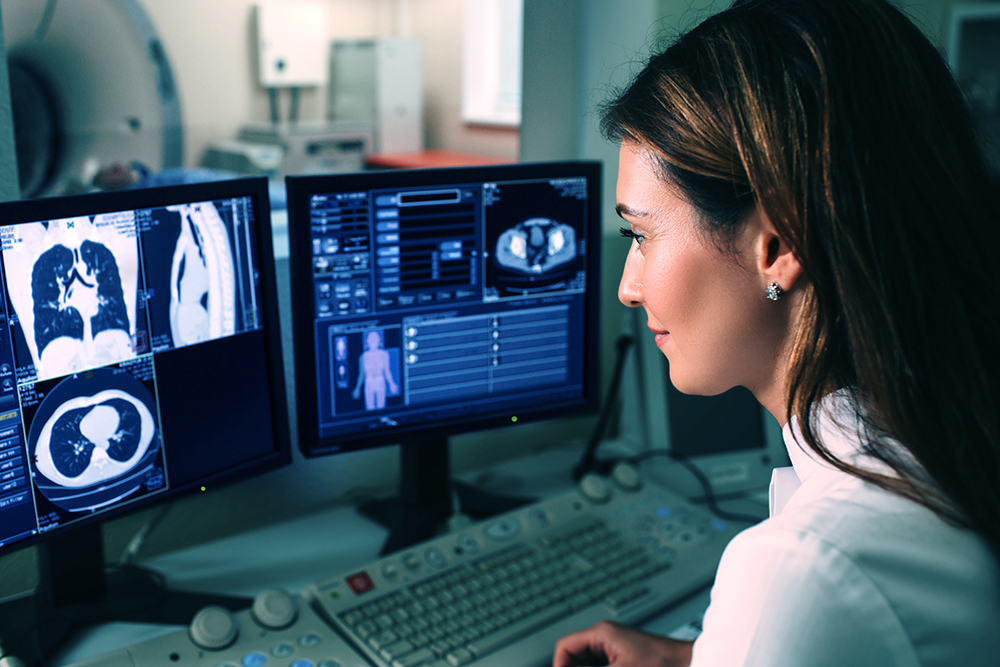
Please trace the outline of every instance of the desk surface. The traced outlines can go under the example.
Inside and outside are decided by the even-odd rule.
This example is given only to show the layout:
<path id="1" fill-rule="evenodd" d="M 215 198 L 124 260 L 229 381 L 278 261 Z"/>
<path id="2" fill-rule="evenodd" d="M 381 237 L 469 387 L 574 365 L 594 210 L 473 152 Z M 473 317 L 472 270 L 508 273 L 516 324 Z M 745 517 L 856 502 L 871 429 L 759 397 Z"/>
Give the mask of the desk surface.
<path id="1" fill-rule="evenodd" d="M 281 588 L 292 593 L 302 592 L 307 586 L 335 574 L 365 565 L 378 557 L 378 551 L 387 534 L 384 529 L 361 516 L 352 506 L 342 506 L 160 556 L 143 563 L 163 574 L 170 589 L 251 597 L 268 588 Z M 579 447 L 542 452 L 459 478 L 493 492 L 549 497 L 568 491 L 573 486 L 568 472 L 579 454 Z M 115 623 L 82 631 L 52 660 L 53 665 L 69 665 L 174 631 L 178 627 L 130 623 Z M 701 616 L 708 603 L 708 589 L 704 589 L 642 625 L 645 629 L 662 634 L 670 634 Z M 745 506 L 726 508 L 746 512 Z"/>

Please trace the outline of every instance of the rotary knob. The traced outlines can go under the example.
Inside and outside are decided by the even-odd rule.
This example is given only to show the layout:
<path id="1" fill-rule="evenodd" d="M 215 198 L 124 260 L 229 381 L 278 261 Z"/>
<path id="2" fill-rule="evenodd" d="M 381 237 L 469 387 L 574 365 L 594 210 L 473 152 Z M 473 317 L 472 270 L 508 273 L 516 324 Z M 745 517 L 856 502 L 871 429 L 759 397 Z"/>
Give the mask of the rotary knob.
<path id="1" fill-rule="evenodd" d="M 297 618 L 297 608 L 294 598 L 284 591 L 277 589 L 271 589 L 260 592 L 255 598 L 252 608 L 252 615 L 255 621 L 263 627 L 271 629 L 279 629 L 291 625 Z"/>
<path id="2" fill-rule="evenodd" d="M 236 640 L 239 632 L 238 624 L 231 612 L 220 606 L 211 605 L 203 608 L 197 612 L 191 622 L 189 629 L 189 635 L 192 641 L 199 647 L 210 650 L 220 650 L 229 646 Z"/>
<path id="3" fill-rule="evenodd" d="M 594 473 L 589 473 L 582 478 L 579 485 L 581 493 L 591 501 L 597 503 L 603 503 L 610 499 L 611 491 L 605 479 Z"/>
<path id="4" fill-rule="evenodd" d="M 626 491 L 638 491 L 642 485 L 642 479 L 639 473 L 632 465 L 623 462 L 616 465 L 612 473 L 612 478 L 619 487 Z"/>

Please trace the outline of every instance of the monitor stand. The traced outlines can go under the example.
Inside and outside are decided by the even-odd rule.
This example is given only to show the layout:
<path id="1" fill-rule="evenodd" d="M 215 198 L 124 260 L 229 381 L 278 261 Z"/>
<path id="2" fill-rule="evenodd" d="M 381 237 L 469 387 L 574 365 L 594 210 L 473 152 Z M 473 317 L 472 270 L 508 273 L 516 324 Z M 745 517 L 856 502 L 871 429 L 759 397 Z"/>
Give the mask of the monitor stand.
<path id="1" fill-rule="evenodd" d="M 403 442 L 400 446 L 400 495 L 391 498 L 367 501 L 358 507 L 360 513 L 388 529 L 390 533 L 379 555 L 387 555 L 447 532 L 447 525 L 456 508 L 469 517 L 478 520 L 513 510 L 536 500 L 532 498 L 492 494 L 451 478 L 448 438 L 444 437 L 431 437 Z"/>
<path id="2" fill-rule="evenodd" d="M 9 599 L 0 603 L 0 640 L 5 654 L 17 655 L 27 666 L 48 664 L 52 656 L 73 633 L 86 627 L 117 621 L 160 624 L 187 625 L 199 609 L 210 604 L 220 605 L 232 611 L 248 608 L 253 599 L 168 590 L 161 574 L 145 568 L 130 566 L 108 568 L 105 563 L 101 528 L 99 524 L 79 528 L 43 541 L 37 548 L 39 583 L 34 593 Z"/>

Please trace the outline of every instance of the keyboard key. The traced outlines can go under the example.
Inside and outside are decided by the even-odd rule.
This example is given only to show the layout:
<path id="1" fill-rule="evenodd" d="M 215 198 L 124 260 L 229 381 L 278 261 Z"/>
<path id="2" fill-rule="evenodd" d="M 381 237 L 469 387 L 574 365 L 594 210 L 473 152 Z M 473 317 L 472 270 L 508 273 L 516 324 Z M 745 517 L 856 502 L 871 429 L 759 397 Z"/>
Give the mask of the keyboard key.
<path id="1" fill-rule="evenodd" d="M 468 650 L 462 649 L 457 649 L 447 655 L 446 658 L 447 662 L 453 667 L 459 667 L 466 664 L 474 659 L 474 656 Z"/>
<path id="2" fill-rule="evenodd" d="M 434 653 L 427 649 L 422 649 L 407 655 L 391 660 L 393 667 L 416 667 L 436 659 Z"/>
<path id="3" fill-rule="evenodd" d="M 412 653 L 414 649 L 413 645 L 404 640 L 386 646 L 379 651 L 380 655 L 387 661 L 392 661 L 402 656 Z"/>
<path id="4" fill-rule="evenodd" d="M 498 649 L 514 640 L 530 633 L 533 629 L 541 627 L 551 623 L 568 614 L 571 610 L 565 605 L 560 604 L 515 622 L 492 634 L 481 638 L 468 645 L 469 650 L 479 657 Z"/>
<path id="5" fill-rule="evenodd" d="M 400 639 L 396 633 L 387 630 L 379 633 L 368 638 L 368 644 L 377 651 L 384 647 L 396 642 Z"/>

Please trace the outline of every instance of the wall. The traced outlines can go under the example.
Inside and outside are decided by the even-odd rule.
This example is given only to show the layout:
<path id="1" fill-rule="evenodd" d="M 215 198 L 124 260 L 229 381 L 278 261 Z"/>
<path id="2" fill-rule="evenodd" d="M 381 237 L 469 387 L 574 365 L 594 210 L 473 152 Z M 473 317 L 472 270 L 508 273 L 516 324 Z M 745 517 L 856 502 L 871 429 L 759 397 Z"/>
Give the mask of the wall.
<path id="1" fill-rule="evenodd" d="M 235 138 L 240 127 L 249 122 L 268 122 L 270 118 L 269 97 L 257 81 L 252 17 L 255 0 L 139 0 L 159 32 L 173 68 L 182 101 L 185 124 L 185 164 L 198 165 L 208 142 Z M 517 130 L 466 126 L 459 118 L 462 0 L 325 0 L 328 10 L 328 32 L 331 40 L 413 35 L 422 39 L 427 147 L 466 151 L 513 160 L 517 154 Z M 302 122 L 325 120 L 327 92 L 326 86 L 302 91 L 300 117 Z M 281 96 L 283 117 L 287 116 L 289 96 Z"/>
<path id="2" fill-rule="evenodd" d="M 3 31 L 2 15 L 0 18 L 0 201 L 5 201 L 17 198 L 19 193 L 17 170 L 14 147 L 14 139 L 6 56 Z"/>
<path id="3" fill-rule="evenodd" d="M 461 119 L 461 61 L 463 8 L 464 0 L 410 0 L 409 11 L 411 34 L 421 38 L 423 50 L 423 68 L 425 99 L 426 146 L 430 148 L 441 148 L 512 160 L 518 157 L 519 133 L 516 128 L 495 127 L 465 124 Z"/>

